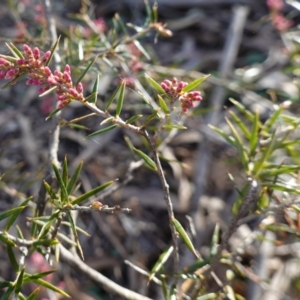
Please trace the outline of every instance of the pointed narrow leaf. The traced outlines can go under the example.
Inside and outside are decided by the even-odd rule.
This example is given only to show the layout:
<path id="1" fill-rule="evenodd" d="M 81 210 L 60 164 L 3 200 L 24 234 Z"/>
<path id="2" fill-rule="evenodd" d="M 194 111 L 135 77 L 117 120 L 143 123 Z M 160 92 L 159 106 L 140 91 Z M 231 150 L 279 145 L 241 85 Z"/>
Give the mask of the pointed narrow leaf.
<path id="1" fill-rule="evenodd" d="M 17 77 L 13 79 L 0 88 L 0 90 L 3 90 L 8 87 L 15 84 L 18 80 L 26 76 L 28 74 L 24 73 L 20 73 Z"/>
<path id="2" fill-rule="evenodd" d="M 247 110 L 245 106 L 239 102 L 231 98 L 229 98 L 229 99 L 235 106 L 238 110 L 246 116 L 248 120 L 253 121 L 254 117 L 255 117 L 253 113 L 248 110 Z"/>
<path id="3" fill-rule="evenodd" d="M 93 196 L 99 192 L 103 190 L 109 186 L 116 181 L 110 181 L 106 183 L 98 187 L 97 187 L 90 191 L 82 195 L 75 199 L 70 203 L 73 205 L 78 204 L 92 196 Z"/>
<path id="4" fill-rule="evenodd" d="M 21 271 L 18 275 L 17 280 L 15 286 L 15 293 L 18 294 L 21 290 L 23 283 L 23 279 L 25 270 L 25 266 L 24 266 Z"/>
<path id="5" fill-rule="evenodd" d="M 194 89 L 205 80 L 211 75 L 207 75 L 205 76 L 204 76 L 195 80 L 186 86 L 181 90 L 185 93 L 186 93 Z"/>
<path id="6" fill-rule="evenodd" d="M 66 212 L 68 217 L 69 223 L 75 239 L 75 241 L 79 250 L 80 255 L 83 261 L 84 259 L 84 258 L 81 246 L 80 245 L 78 238 L 78 236 L 75 224 L 70 211 L 68 211 Z"/>
<path id="7" fill-rule="evenodd" d="M 283 107 L 279 106 L 281 107 L 276 108 L 272 115 L 270 116 L 262 127 L 262 132 L 267 133 L 267 134 L 271 132 L 270 131 L 272 127 L 278 119 L 281 114 L 283 110 Z"/>
<path id="8" fill-rule="evenodd" d="M 81 161 L 78 165 L 71 178 L 68 184 L 67 185 L 67 191 L 69 195 L 72 191 L 77 181 L 81 171 L 83 165 L 83 161 Z"/>
<path id="9" fill-rule="evenodd" d="M 166 103 L 163 98 L 159 95 L 158 96 L 159 104 L 162 109 L 164 113 L 169 114 L 170 112 L 168 107 Z"/>
<path id="10" fill-rule="evenodd" d="M 125 37 L 129 36 L 127 29 L 123 21 L 117 12 L 115 15 L 115 18 L 119 25 Z"/>
<path id="11" fill-rule="evenodd" d="M 11 44 L 5 43 L 7 47 L 15 58 L 19 59 L 24 58 L 20 51 L 11 43 L 9 43 Z"/>
<path id="12" fill-rule="evenodd" d="M 145 56 L 147 60 L 151 60 L 151 58 L 147 51 L 145 49 L 140 43 L 138 40 L 134 40 L 133 42 L 134 44 L 143 55 Z"/>
<path id="13" fill-rule="evenodd" d="M 249 163 L 249 158 L 244 148 L 244 144 L 240 135 L 233 124 L 231 122 L 228 118 L 225 118 L 227 123 L 229 126 L 232 132 L 235 142 L 235 147 L 236 147 L 241 158 L 241 161 L 246 170 L 248 169 Z"/>
<path id="14" fill-rule="evenodd" d="M 133 148 L 133 149 L 144 161 L 152 170 L 157 171 L 157 167 L 155 163 L 150 157 L 140 150 L 139 150 L 135 148 Z"/>
<path id="15" fill-rule="evenodd" d="M 13 208 L 9 210 L 4 212 L 5 213 L 0 214 L 0 221 L 2 221 L 2 220 L 11 216 L 15 214 L 19 214 L 26 206 L 18 206 L 20 207 Z"/>
<path id="16" fill-rule="evenodd" d="M 168 298 L 168 291 L 166 279 L 167 278 L 163 277 L 161 279 L 162 285 L 162 289 L 164 297 L 165 300 L 169 299 Z"/>
<path id="17" fill-rule="evenodd" d="M 95 97 L 97 98 L 98 94 L 98 92 L 94 93 L 91 93 L 89 96 L 85 97 L 83 104 L 84 102 L 88 102 L 95 105 L 95 104 L 91 102 L 94 101 Z"/>
<path id="18" fill-rule="evenodd" d="M 219 229 L 219 224 L 217 223 L 215 227 L 215 228 L 212 239 L 210 251 L 210 257 L 212 257 L 216 256 L 218 247 L 219 237 L 219 233 L 220 227 Z"/>
<path id="19" fill-rule="evenodd" d="M 177 129 L 184 130 L 188 128 L 182 125 L 173 125 L 175 124 L 171 125 L 167 124 L 168 125 L 165 125 L 164 124 L 163 129 Z"/>
<path id="20" fill-rule="evenodd" d="M 134 122 L 138 119 L 142 117 L 143 115 L 140 114 L 138 115 L 133 116 L 126 121 L 126 124 L 130 124 Z"/>
<path id="21" fill-rule="evenodd" d="M 197 260 L 196 262 L 189 266 L 184 268 L 181 272 L 183 274 L 189 273 L 193 273 L 202 268 L 210 263 L 210 260 L 206 259 L 204 260 Z"/>
<path id="22" fill-rule="evenodd" d="M 264 163 L 265 163 L 272 153 L 274 148 L 275 142 L 276 144 L 276 139 L 275 135 L 276 133 L 275 130 L 271 138 L 271 142 L 269 143 L 265 149 L 263 149 L 262 157 L 259 159 L 255 161 L 253 171 L 253 175 L 256 176 L 260 171 Z"/>
<path id="23" fill-rule="evenodd" d="M 42 97 L 49 94 L 53 91 L 57 89 L 57 86 L 54 86 L 50 88 L 45 91 L 39 95 L 39 98 L 43 98 Z"/>
<path id="24" fill-rule="evenodd" d="M 70 298 L 70 296 L 66 293 L 57 287 L 46 281 L 42 279 L 33 279 L 32 281 L 37 284 L 42 286 L 46 288 L 54 291 L 64 296 L 65 297 Z"/>
<path id="25" fill-rule="evenodd" d="M 152 280 L 156 273 L 161 269 L 164 264 L 168 259 L 172 253 L 174 249 L 174 247 L 173 246 L 169 246 L 159 257 L 159 258 L 153 267 L 149 275 L 148 283 Z"/>
<path id="26" fill-rule="evenodd" d="M 24 239 L 23 233 L 22 232 L 19 226 L 17 225 L 16 224 L 16 228 L 18 236 L 20 239 Z"/>
<path id="27" fill-rule="evenodd" d="M 56 245 L 60 243 L 56 238 L 52 239 L 39 239 L 33 242 L 32 245 L 35 246 L 43 246 L 48 247 Z"/>
<path id="28" fill-rule="evenodd" d="M 85 137 L 88 138 L 86 139 L 93 137 L 97 135 L 99 135 L 112 130 L 116 128 L 117 127 L 119 126 L 116 125 L 113 125 L 106 127 L 95 132 Z"/>
<path id="29" fill-rule="evenodd" d="M 54 220 L 56 220 L 61 212 L 59 211 L 61 210 L 56 210 L 51 216 L 47 222 L 45 223 L 41 229 L 39 234 L 37 240 L 40 240 L 44 235 L 45 234 L 46 234 L 51 227 L 52 224 Z"/>
<path id="30" fill-rule="evenodd" d="M 164 89 L 162 88 L 160 84 L 156 82 L 156 81 L 146 74 L 145 76 L 148 81 L 152 86 L 155 90 L 161 94 L 165 94 L 166 93 Z"/>
<path id="31" fill-rule="evenodd" d="M 50 52 L 51 50 L 51 54 L 47 61 L 46 60 L 45 66 L 49 66 L 49 65 L 51 62 L 55 52 L 58 46 L 60 39 L 60 35 L 53 46 L 52 45 Z"/>
<path id="32" fill-rule="evenodd" d="M 222 130 L 217 127 L 214 126 L 210 124 L 208 124 L 208 128 L 209 127 L 213 130 L 215 131 L 220 135 L 231 145 L 235 147 L 235 141 L 233 137 L 229 136 Z"/>
<path id="33" fill-rule="evenodd" d="M 174 218 L 171 219 L 171 220 L 176 230 L 179 234 L 183 240 L 186 245 L 197 258 L 199 258 L 199 256 L 196 251 L 189 237 L 186 232 L 182 226 L 179 221 Z"/>
<path id="34" fill-rule="evenodd" d="M 14 52 L 16 56 L 16 57 L 21 59 L 25 57 L 23 56 L 22 52 L 12 43 L 9 43 L 9 46 L 6 42 L 6 45 L 9 47 L 10 51 L 14 51 Z"/>
<path id="35" fill-rule="evenodd" d="M 40 291 L 40 287 L 36 288 L 27 298 L 27 300 L 35 300 L 37 295 L 38 295 L 39 291 Z"/>
<path id="36" fill-rule="evenodd" d="M 99 73 L 97 73 L 97 75 L 92 91 L 94 96 L 90 101 L 91 103 L 96 104 L 97 100 L 99 85 Z"/>
<path id="37" fill-rule="evenodd" d="M 252 128 L 250 140 L 250 151 L 249 155 L 252 156 L 256 155 L 255 154 L 256 149 L 259 142 L 259 135 L 258 137 L 259 131 L 259 125 L 260 125 L 258 109 L 257 111 L 256 109 L 255 113 L 255 117 L 252 123 Z"/>
<path id="38" fill-rule="evenodd" d="M 6 291 L 1 298 L 1 300 L 6 300 L 10 299 L 10 295 L 11 295 L 15 288 L 15 286 L 13 285 L 9 287 Z"/>
<path id="39" fill-rule="evenodd" d="M 86 74 L 90 69 L 96 60 L 97 60 L 98 56 L 98 55 L 93 59 L 91 61 L 82 73 L 77 80 L 75 84 L 76 87 L 80 81 L 81 83 L 81 81 Z"/>
<path id="40" fill-rule="evenodd" d="M 142 92 L 138 91 L 138 93 L 145 102 L 146 104 L 151 105 L 147 98 L 146 98 Z"/>
<path id="41" fill-rule="evenodd" d="M 54 201 L 54 199 L 58 199 L 58 197 L 55 193 L 50 185 L 45 181 L 44 180 L 44 185 L 46 190 L 50 196 L 52 200 L 53 199 Z"/>
<path id="42" fill-rule="evenodd" d="M 244 135 L 247 140 L 250 140 L 251 135 L 249 131 L 241 119 L 231 110 L 229 110 L 228 113 L 231 117 L 232 119 L 239 128 Z"/>
<path id="43" fill-rule="evenodd" d="M 9 244 L 7 244 L 7 251 L 10 262 L 10 264 L 13 268 L 16 273 L 20 272 L 19 271 L 19 265 L 17 261 L 11 245 Z"/>
<path id="44" fill-rule="evenodd" d="M 49 114 L 46 118 L 45 120 L 47 121 L 49 119 L 54 115 L 60 111 L 61 111 L 61 108 L 58 108 L 56 109 Z"/>
<path id="45" fill-rule="evenodd" d="M 125 91 L 126 83 L 124 79 L 121 84 L 120 92 L 119 95 L 117 103 L 116 114 L 116 115 L 118 118 L 122 110 L 124 97 L 125 93 Z"/>
<path id="46" fill-rule="evenodd" d="M 156 118 L 160 118 L 159 111 L 160 113 L 160 108 L 155 110 L 152 112 L 152 113 L 144 123 L 143 126 L 145 126 L 154 119 Z"/>
<path id="47" fill-rule="evenodd" d="M 65 186 L 67 186 L 68 180 L 68 168 L 67 161 L 67 157 L 65 156 L 63 163 L 62 178 Z"/>
<path id="48" fill-rule="evenodd" d="M 54 162 L 52 162 L 52 167 L 55 173 L 56 178 L 61 191 L 61 199 L 62 203 L 67 203 L 68 201 L 68 193 L 66 187 L 66 186 L 58 169 Z"/>
<path id="49" fill-rule="evenodd" d="M 115 98 L 119 91 L 122 85 L 122 83 L 119 85 L 118 86 L 109 100 L 105 108 L 105 111 L 108 111 L 109 108 Z"/>
<path id="50" fill-rule="evenodd" d="M 14 223 L 15 221 L 23 210 L 21 210 L 17 212 L 12 215 L 9 219 L 6 225 L 5 230 L 6 232 L 9 231 L 9 230 Z M 31 197 L 29 197 L 22 202 L 20 206 L 21 206 L 25 208 L 30 200 L 32 199 L 32 195 Z"/>
<path id="51" fill-rule="evenodd" d="M 33 274 L 30 274 L 26 273 L 26 280 L 24 280 L 25 283 L 30 282 L 30 280 L 43 278 L 44 277 L 46 276 L 54 273 L 57 272 L 57 269 L 53 269 L 46 271 Z"/>

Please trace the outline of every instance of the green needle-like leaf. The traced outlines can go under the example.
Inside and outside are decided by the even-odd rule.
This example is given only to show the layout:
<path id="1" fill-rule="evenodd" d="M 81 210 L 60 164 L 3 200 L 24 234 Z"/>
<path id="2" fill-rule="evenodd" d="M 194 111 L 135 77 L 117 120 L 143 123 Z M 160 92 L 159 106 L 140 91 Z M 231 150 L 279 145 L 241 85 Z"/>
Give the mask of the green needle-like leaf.
<path id="1" fill-rule="evenodd" d="M 66 187 L 66 186 L 60 173 L 56 165 L 52 161 L 52 167 L 53 169 L 61 191 L 61 200 L 64 204 L 68 202 L 68 193 Z"/>
<path id="2" fill-rule="evenodd" d="M 15 286 L 13 285 L 9 287 L 6 291 L 1 298 L 1 300 L 6 300 L 10 299 L 10 295 L 11 295 L 15 288 Z"/>
<path id="3" fill-rule="evenodd" d="M 20 59 L 24 58 L 24 57 L 20 50 L 12 43 L 6 43 L 6 45 L 12 53 L 16 58 Z"/>
<path id="4" fill-rule="evenodd" d="M 36 288 L 27 298 L 27 300 L 35 300 L 37 295 L 38 295 L 39 291 L 40 291 L 40 287 Z"/>
<path id="5" fill-rule="evenodd" d="M 220 227 L 219 229 L 219 224 L 216 224 L 212 239 L 210 251 L 210 256 L 211 258 L 215 256 L 216 256 L 218 247 L 219 237 L 219 233 Z"/>
<path id="6" fill-rule="evenodd" d="M 168 259 L 172 253 L 174 249 L 173 246 L 169 246 L 159 257 L 159 258 L 153 267 L 149 275 L 148 283 L 152 280 L 156 273 L 161 269 L 164 264 Z"/>
<path id="7" fill-rule="evenodd" d="M 51 62 L 55 52 L 58 46 L 60 39 L 60 35 L 55 43 L 51 48 L 51 54 L 47 61 L 46 61 L 45 65 L 48 66 L 49 66 L 49 65 Z"/>
<path id="8" fill-rule="evenodd" d="M 75 199 L 70 203 L 73 205 L 78 204 L 92 196 L 93 196 L 99 192 L 103 190 L 109 186 L 116 181 L 110 181 L 86 193 Z"/>
<path id="9" fill-rule="evenodd" d="M 67 157 L 65 156 L 63 163 L 62 174 L 62 178 L 65 186 L 67 186 L 68 180 L 68 168 L 67 161 Z"/>
<path id="10" fill-rule="evenodd" d="M 58 199 L 58 198 L 51 186 L 45 181 L 43 182 L 46 190 L 49 195 L 50 195 L 51 199 Z"/>
<path id="11" fill-rule="evenodd" d="M 135 148 L 133 148 L 133 149 L 144 161 L 152 170 L 157 171 L 157 167 L 155 163 L 150 157 L 140 150 L 139 150 Z"/>
<path id="12" fill-rule="evenodd" d="M 81 258 L 82 258 L 83 261 L 84 259 L 83 252 L 78 239 L 78 236 L 75 224 L 71 214 L 70 211 L 68 211 L 66 212 L 68 217 L 71 228 L 75 239 L 76 244 L 79 250 Z"/>
<path id="13" fill-rule="evenodd" d="M 126 124 L 130 124 L 134 122 L 138 119 L 142 117 L 143 115 L 140 114 L 138 115 L 133 116 L 126 121 Z"/>
<path id="14" fill-rule="evenodd" d="M 14 253 L 13 250 L 12 246 L 9 244 L 7 244 L 7 251 L 10 262 L 10 264 L 13 268 L 16 273 L 20 272 L 19 271 L 19 265 L 17 261 Z"/>
<path id="15" fill-rule="evenodd" d="M 69 195 L 72 191 L 77 181 L 81 171 L 83 165 L 83 161 L 81 161 L 78 165 L 71 178 L 67 185 L 67 191 Z"/>
<path id="16" fill-rule="evenodd" d="M 182 226 L 179 221 L 174 218 L 172 218 L 171 221 L 174 226 L 176 230 L 179 234 L 183 240 L 186 245 L 197 258 L 199 258 L 199 256 L 196 251 L 192 243 L 192 242 L 186 232 Z"/>
<path id="17" fill-rule="evenodd" d="M 145 76 L 147 80 L 157 92 L 161 94 L 165 94 L 166 93 L 164 89 L 163 89 L 159 83 L 158 83 L 152 78 L 146 74 Z"/>
<path id="18" fill-rule="evenodd" d="M 61 108 L 58 108 L 56 109 L 49 114 L 46 118 L 46 122 L 48 120 L 54 115 L 60 111 L 61 111 Z"/>
<path id="19" fill-rule="evenodd" d="M 97 100 L 98 93 L 99 83 L 99 73 L 98 73 L 93 87 L 92 92 L 94 96 L 90 101 L 91 103 L 96 104 Z"/>
<path id="20" fill-rule="evenodd" d="M 182 125 L 173 125 L 175 124 L 171 125 L 167 124 L 162 127 L 165 129 L 177 129 L 184 130 L 188 128 Z"/>
<path id="21" fill-rule="evenodd" d="M 195 80 L 183 88 L 182 91 L 185 93 L 190 91 L 194 89 L 200 84 L 207 79 L 210 75 L 205 75 L 207 76 L 204 76 Z"/>
<path id="22" fill-rule="evenodd" d="M 255 153 L 257 146 L 259 142 L 259 135 L 258 137 L 259 131 L 259 127 L 260 123 L 259 118 L 259 114 L 257 110 L 255 112 L 255 117 L 252 123 L 252 128 L 250 140 L 250 151 L 249 156 L 252 157 L 256 154 Z"/>
<path id="23" fill-rule="evenodd" d="M 18 206 L 20 207 L 13 208 L 4 212 L 5 213 L 0 214 L 0 221 L 13 215 L 18 214 L 27 206 Z"/>
<path id="24" fill-rule="evenodd" d="M 164 113 L 169 114 L 170 112 L 168 107 L 166 103 L 163 98 L 159 95 L 158 96 L 159 104 Z"/>
<path id="25" fill-rule="evenodd" d="M 124 79 L 121 84 L 120 92 L 119 95 L 117 103 L 116 114 L 116 115 L 118 118 L 122 110 L 124 98 L 125 93 L 125 89 L 126 83 Z"/>
<path id="26" fill-rule="evenodd" d="M 70 298 L 70 295 L 69 295 L 57 287 L 46 281 L 42 279 L 33 279 L 32 281 L 37 284 L 42 286 L 48 289 L 53 290 L 53 291 L 58 293 L 64 296 L 65 297 Z"/>
<path id="27" fill-rule="evenodd" d="M 25 266 L 24 266 L 21 271 L 18 275 L 15 287 L 15 293 L 18 294 L 21 290 L 23 283 L 23 279 L 25 270 Z"/>
<path id="28" fill-rule="evenodd" d="M 93 137 L 104 133 L 112 130 L 116 128 L 117 127 L 119 126 L 115 125 L 112 125 L 107 127 L 106 127 L 95 132 L 85 137 L 88 138 L 86 139 Z"/>
<path id="29" fill-rule="evenodd" d="M 83 79 L 86 74 L 90 69 L 96 60 L 97 60 L 98 56 L 95 57 L 95 58 L 91 60 L 91 61 L 82 73 L 77 80 L 75 84 L 76 87 L 80 81 L 81 83 L 82 78 Z"/>
<path id="30" fill-rule="evenodd" d="M 20 210 L 16 212 L 12 215 L 11 216 L 6 225 L 5 230 L 7 233 L 11 227 L 14 223 L 17 218 L 23 210 L 24 209 Z M 32 199 L 32 196 L 28 198 L 23 201 L 20 206 L 25 208 L 30 200 Z"/>
<path id="31" fill-rule="evenodd" d="M 115 98 L 119 91 L 122 85 L 122 83 L 119 85 L 118 85 L 117 89 L 116 89 L 111 97 L 108 102 L 105 108 L 105 111 L 108 111 L 109 108 Z"/>

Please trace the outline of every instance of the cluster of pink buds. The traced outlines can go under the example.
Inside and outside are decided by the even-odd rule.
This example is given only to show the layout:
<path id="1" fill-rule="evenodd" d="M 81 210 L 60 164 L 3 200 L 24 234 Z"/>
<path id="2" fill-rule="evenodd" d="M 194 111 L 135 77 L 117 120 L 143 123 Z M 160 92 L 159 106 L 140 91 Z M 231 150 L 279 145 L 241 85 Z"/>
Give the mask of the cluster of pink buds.
<path id="1" fill-rule="evenodd" d="M 24 44 L 23 47 L 23 58 L 16 60 L 9 60 L 0 56 L 0 79 L 4 78 L 13 81 L 23 74 L 27 74 L 28 79 L 26 83 L 28 85 L 35 85 L 40 86 L 39 93 L 44 93 L 49 90 L 55 88 L 55 89 L 59 103 L 59 108 L 62 108 L 73 100 L 84 101 L 82 83 L 78 83 L 76 87 L 75 87 L 72 82 L 70 65 L 66 65 L 63 73 L 57 70 L 53 73 L 46 64 L 51 55 L 51 51 L 48 51 L 41 55 L 39 48 L 36 47 L 32 50 L 28 45 Z"/>
<path id="2" fill-rule="evenodd" d="M 284 15 L 281 12 L 284 7 L 284 3 L 283 0 L 267 0 L 267 6 L 270 8 L 271 12 L 271 16 L 272 22 L 276 28 L 280 31 L 285 31 L 293 25 L 293 22 L 290 20 L 286 19 Z"/>
<path id="3" fill-rule="evenodd" d="M 176 78 L 174 77 L 172 81 L 165 79 L 161 84 L 161 86 L 166 93 L 170 96 L 171 100 L 172 103 L 178 100 L 181 102 L 181 108 L 183 112 L 187 112 L 189 108 L 194 107 L 196 101 L 201 101 L 202 97 L 200 91 L 196 91 L 186 92 L 183 91 L 183 88 L 188 85 L 188 83 L 183 81 L 178 82 Z"/>

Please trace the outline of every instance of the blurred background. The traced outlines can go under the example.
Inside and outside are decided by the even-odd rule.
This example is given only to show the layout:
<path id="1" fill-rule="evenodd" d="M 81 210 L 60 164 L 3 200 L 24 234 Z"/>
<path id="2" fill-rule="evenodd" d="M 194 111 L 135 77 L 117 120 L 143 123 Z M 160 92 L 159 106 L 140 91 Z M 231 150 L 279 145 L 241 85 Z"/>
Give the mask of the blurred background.
<path id="1" fill-rule="evenodd" d="M 136 91 L 142 91 L 153 97 L 153 91 L 144 79 L 145 72 L 160 82 L 174 77 L 189 82 L 206 74 L 212 74 L 201 86 L 203 98 L 202 104 L 183 116 L 188 130 L 176 132 L 162 151 L 163 165 L 170 187 L 176 217 L 191 234 L 194 243 L 201 254 L 207 256 L 215 224 L 219 222 L 222 232 L 230 223 L 232 206 L 237 197 L 235 186 L 244 186 L 247 179 L 236 156 L 236 150 L 211 131 L 206 124 L 212 124 L 226 130 L 224 116 L 231 105 L 229 98 L 235 99 L 253 111 L 257 109 L 265 120 L 275 104 L 288 100 L 292 101 L 292 112 L 297 118 L 299 106 L 299 1 L 235 0 L 158 0 L 158 19 L 170 31 L 152 32 L 139 39 L 143 51 L 133 44 L 125 42 L 115 56 L 105 50 L 103 36 L 111 37 L 117 14 L 125 24 L 130 23 L 142 28 L 148 18 L 146 6 L 143 0 L 79 1 L 51 1 L 51 2 L 58 33 L 61 37 L 60 53 L 63 64 L 68 63 L 72 69 L 72 75 L 76 77 L 97 53 L 101 57 L 83 81 L 87 95 L 91 90 L 98 71 L 100 76 L 98 105 L 103 107 L 123 77 L 129 80 L 122 117 L 127 118 L 137 112 L 147 114 L 147 108 Z M 131 133 L 118 129 L 88 140 L 83 137 L 99 128 L 100 118 L 93 117 L 82 120 L 79 127 L 72 126 L 68 121 L 91 113 L 79 103 L 72 103 L 61 113 L 61 130 L 59 156 L 60 161 L 67 155 L 70 169 L 74 170 L 80 161 L 84 160 L 79 193 L 87 191 L 107 181 L 118 178 L 123 185 L 115 192 L 97 199 L 110 206 L 119 205 L 133 209 L 131 214 L 118 214 L 80 213 L 77 217 L 77 225 L 87 231 L 91 236 L 79 235 L 87 264 L 119 284 L 154 299 L 163 299 L 160 285 L 151 282 L 147 287 L 147 278 L 123 262 L 127 260 L 149 272 L 161 253 L 171 244 L 168 216 L 159 179 L 155 173 L 142 166 L 129 173 L 130 164 L 138 159 L 128 149 L 124 135 L 128 136 L 135 147 L 148 151 L 142 140 Z M 39 99 L 36 86 L 26 86 L 23 79 L 19 83 L 0 91 L 0 186 L 1 212 L 18 204 L 29 195 L 37 195 L 42 181 L 48 174 L 50 121 L 44 119 L 53 109 L 53 97 L 49 95 Z M 32 47 L 37 46 L 44 52 L 52 46 L 47 30 L 47 18 L 42 2 L 33 0 L 1 0 L 0 54 L 9 55 L 5 43 L 11 42 L 20 48 L 25 43 Z M 50 280 L 64 289 L 75 299 L 121 299 L 110 295 L 65 264 L 60 266 L 58 271 Z M 247 299 L 300 299 L 299 272 L 288 270 L 281 273 L 281 281 L 285 277 L 280 296 L 263 294 L 261 290 L 251 293 L 256 289 L 252 278 L 235 278 L 232 284 L 233 289 Z M 276 270 L 298 256 L 273 256 L 264 276 L 271 282 L 279 276 Z M 239 258 L 246 269 L 255 265 L 260 254 L 252 243 Z M 6 256 L 6 249 L 0 244 L 0 276 L 6 280 L 14 278 Z M 48 268 L 47 263 L 36 253 L 29 258 L 27 263 L 34 271 Z M 194 257 L 180 244 L 181 268 L 191 264 Z M 234 250 L 244 242 L 244 236 L 237 236 L 230 245 Z M 24 228 L 29 225 L 25 216 L 33 216 L 29 208 L 20 221 Z M 42 296 L 48 299 L 61 299 L 59 295 L 50 294 L 45 289 Z M 256 224 L 248 224 L 245 235 L 250 234 Z M 118 38 L 125 34 L 121 27 L 115 33 Z M 132 25 L 128 30 L 129 37 L 135 33 Z M 228 172 L 235 178 L 235 184 L 229 179 Z M 173 263 L 168 262 L 165 267 L 167 272 Z M 34 288 L 28 285 L 28 292 Z M 1 86 L 7 83 L 2 79 Z"/>

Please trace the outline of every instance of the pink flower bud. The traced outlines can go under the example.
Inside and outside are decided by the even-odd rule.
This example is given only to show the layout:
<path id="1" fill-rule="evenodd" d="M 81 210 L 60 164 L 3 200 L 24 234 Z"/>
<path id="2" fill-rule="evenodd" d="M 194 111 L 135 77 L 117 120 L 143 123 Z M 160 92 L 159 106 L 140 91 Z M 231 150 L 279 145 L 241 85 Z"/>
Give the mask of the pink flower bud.
<path id="1" fill-rule="evenodd" d="M 65 71 L 63 74 L 64 81 L 65 80 L 67 83 L 71 83 L 72 81 L 71 77 L 69 73 Z"/>
<path id="2" fill-rule="evenodd" d="M 48 60 L 51 55 L 51 51 L 46 51 L 48 52 L 45 52 L 42 58 L 42 62 L 44 63 Z"/>
<path id="3" fill-rule="evenodd" d="M 175 77 L 173 77 L 172 82 L 172 84 L 175 84 L 173 85 L 177 84 L 177 78 Z"/>
<path id="4" fill-rule="evenodd" d="M 35 47 L 33 50 L 33 54 L 35 59 L 38 60 L 40 57 L 40 51 L 38 47 Z"/>
<path id="5" fill-rule="evenodd" d="M 3 58 L 0 58 L 0 67 L 1 65 L 8 66 L 11 64 L 5 59 Z"/>
<path id="6" fill-rule="evenodd" d="M 10 79 L 14 77 L 16 73 L 16 70 L 15 69 L 11 69 L 6 72 L 5 79 Z"/>
<path id="7" fill-rule="evenodd" d="M 26 54 L 30 57 L 34 56 L 33 55 L 31 48 L 26 44 L 25 45 L 24 43 L 23 48 Z"/>
<path id="8" fill-rule="evenodd" d="M 47 78 L 47 82 L 51 85 L 56 85 L 57 83 L 57 82 L 54 77 L 55 76 L 50 76 Z"/>
<path id="9" fill-rule="evenodd" d="M 48 77 L 52 75 L 52 72 L 50 68 L 49 67 L 45 67 L 44 69 L 45 73 Z"/>
<path id="10" fill-rule="evenodd" d="M 163 83 L 162 81 L 161 86 L 166 92 L 169 92 L 170 89 L 169 88 L 164 81 Z"/>
<path id="11" fill-rule="evenodd" d="M 177 86 L 177 87 L 176 91 L 179 92 L 181 92 L 184 86 L 184 82 L 180 81 Z"/>
<path id="12" fill-rule="evenodd" d="M 1 79 L 5 78 L 6 72 L 7 71 L 0 71 L 0 79 Z"/>
<path id="13" fill-rule="evenodd" d="M 69 73 L 70 74 L 71 73 L 71 69 L 69 65 L 67 64 L 65 67 L 65 72 Z"/>
<path id="14" fill-rule="evenodd" d="M 70 87 L 69 92 L 73 97 L 78 98 L 79 96 L 78 92 L 73 88 L 71 88 Z"/>
<path id="15" fill-rule="evenodd" d="M 81 82 L 79 82 L 77 86 L 77 89 L 78 93 L 83 93 L 83 86 Z"/>
<path id="16" fill-rule="evenodd" d="M 18 61 L 17 59 L 17 64 L 20 65 L 24 65 L 25 64 L 27 60 L 23 59 L 19 59 Z"/>

